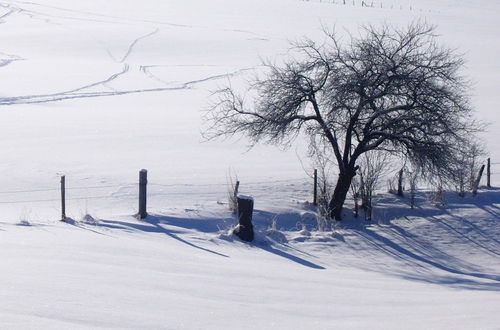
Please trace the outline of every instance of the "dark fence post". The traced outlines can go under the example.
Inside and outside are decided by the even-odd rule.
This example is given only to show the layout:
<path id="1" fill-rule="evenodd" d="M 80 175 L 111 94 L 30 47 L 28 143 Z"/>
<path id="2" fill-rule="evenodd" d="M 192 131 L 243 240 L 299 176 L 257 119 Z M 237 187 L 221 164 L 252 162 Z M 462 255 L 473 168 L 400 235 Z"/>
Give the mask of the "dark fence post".
<path id="1" fill-rule="evenodd" d="M 239 222 L 238 226 L 234 229 L 233 233 L 239 237 L 242 240 L 249 242 L 253 241 L 254 237 L 254 234 L 252 222 L 252 216 L 253 212 L 254 202 L 253 198 L 249 196 L 239 195 L 237 196 L 238 206 L 238 216 Z"/>
<path id="2" fill-rule="evenodd" d="M 398 176 L 398 187 L 397 194 L 398 196 L 403 197 L 403 179 L 404 167 L 399 171 Z"/>
<path id="3" fill-rule="evenodd" d="M 138 214 L 140 219 L 145 219 L 147 216 L 147 170 L 143 169 L 139 172 L 139 214 Z"/>
<path id="4" fill-rule="evenodd" d="M 317 206 L 317 186 L 318 180 L 317 173 L 317 169 L 315 169 L 314 172 L 314 178 L 313 197 L 313 205 Z"/>
<path id="5" fill-rule="evenodd" d="M 473 190 L 472 192 L 473 196 L 475 196 L 477 195 L 477 191 L 479 186 L 482 175 L 485 168 L 485 167 L 484 163 L 481 167 L 476 180 L 474 184 Z"/>
<path id="6" fill-rule="evenodd" d="M 236 183 L 234 189 L 234 197 L 236 201 L 237 198 L 240 184 L 240 181 L 236 181 Z"/>
<path id="7" fill-rule="evenodd" d="M 61 221 L 65 221 L 66 219 L 66 212 L 65 193 L 65 175 L 61 176 L 61 182 L 60 180 L 61 186 Z"/>
<path id="8" fill-rule="evenodd" d="M 491 160 L 489 157 L 487 160 L 487 187 L 490 188 L 491 188 Z"/>

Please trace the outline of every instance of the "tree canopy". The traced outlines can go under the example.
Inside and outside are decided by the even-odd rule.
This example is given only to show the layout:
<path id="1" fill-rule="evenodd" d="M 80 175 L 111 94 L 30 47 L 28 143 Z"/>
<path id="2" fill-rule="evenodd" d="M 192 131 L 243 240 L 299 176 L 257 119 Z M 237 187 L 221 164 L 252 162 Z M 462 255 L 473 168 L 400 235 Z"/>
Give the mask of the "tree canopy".
<path id="1" fill-rule="evenodd" d="M 337 219 L 341 219 L 341 210 L 352 180 L 356 173 L 358 159 L 363 153 L 374 150 L 381 150 L 405 157 L 430 172 L 447 170 L 455 160 L 461 145 L 468 143 L 470 136 L 479 129 L 472 117 L 472 109 L 469 103 L 469 82 L 459 73 L 465 61 L 456 51 L 439 45 L 433 27 L 419 23 L 414 23 L 403 29 L 393 28 L 387 25 L 379 27 L 368 26 L 362 29 L 358 37 L 349 36 L 346 43 L 333 32 L 325 31 L 326 39 L 322 44 L 306 38 L 292 45 L 295 56 L 290 56 L 280 65 L 264 61 L 262 72 L 249 84 L 246 93 L 239 93 L 230 85 L 215 92 L 216 100 L 208 112 L 210 126 L 206 132 L 210 138 L 243 133 L 254 143 L 265 141 L 278 144 L 288 144 L 302 131 L 311 138 L 311 144 L 327 146 L 332 152 L 332 160 L 338 168 L 339 175 L 330 205 L 331 215 Z"/>

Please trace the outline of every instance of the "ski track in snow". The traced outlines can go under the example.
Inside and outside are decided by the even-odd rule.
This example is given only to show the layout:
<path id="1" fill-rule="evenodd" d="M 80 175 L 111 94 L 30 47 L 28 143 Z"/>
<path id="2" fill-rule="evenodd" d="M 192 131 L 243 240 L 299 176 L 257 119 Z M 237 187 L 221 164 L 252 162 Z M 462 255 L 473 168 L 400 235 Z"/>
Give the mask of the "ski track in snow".
<path id="1" fill-rule="evenodd" d="M 197 84 L 214 80 L 230 77 L 250 69 L 243 69 L 232 73 L 215 75 L 200 79 L 186 82 L 178 86 L 159 88 L 140 89 L 124 90 L 122 91 L 111 88 L 107 84 L 126 74 L 130 68 L 129 64 L 124 64 L 123 69 L 107 78 L 72 90 L 57 93 L 34 95 L 30 95 L 0 98 L 0 105 L 28 104 L 45 103 L 73 99 L 123 95 L 128 94 L 151 92 L 173 91 L 177 90 L 188 89 Z M 110 57 L 117 63 L 124 63 L 129 57 L 133 53 L 134 49 L 139 42 L 158 33 L 161 30 L 157 27 L 154 31 L 136 38 L 131 42 L 122 58 L 118 59 L 113 55 L 109 49 L 106 50 Z M 167 85 L 171 85 L 172 83 L 167 82 L 152 73 L 147 69 L 154 66 L 141 65 L 139 68 L 145 75 L 152 79 Z M 100 85 L 112 90 L 109 92 L 104 91 L 96 92 L 77 93 L 86 90 Z M 10 64 L 13 61 L 19 59 L 12 59 L 0 60 L 0 67 Z M 26 11 L 23 9 L 17 8 L 10 11 L 15 12 Z"/>
<path id="2" fill-rule="evenodd" d="M 215 75 L 200 79 L 185 82 L 177 86 L 157 88 L 122 90 L 115 90 L 108 92 L 104 91 L 96 92 L 77 93 L 77 92 L 100 85 L 104 85 L 114 80 L 128 71 L 129 67 L 125 64 L 123 70 L 118 73 L 112 75 L 106 79 L 95 83 L 90 84 L 68 91 L 58 93 L 9 97 L 0 97 L 0 105 L 28 104 L 45 103 L 74 99 L 124 95 L 151 92 L 160 92 L 182 90 L 189 89 L 198 84 L 206 82 L 235 76 L 243 72 L 251 69 L 244 69 L 238 70 L 232 73 Z"/>
<path id="3" fill-rule="evenodd" d="M 172 84 L 174 82 L 170 81 L 166 81 L 158 77 L 152 73 L 151 72 L 149 69 L 153 67 L 159 67 L 157 66 L 147 66 L 149 65 L 143 66 L 141 65 L 140 67 L 140 71 L 144 73 L 148 78 L 155 80 L 167 86 Z"/>
<path id="4" fill-rule="evenodd" d="M 220 74 L 186 82 L 180 84 L 175 87 L 175 81 L 167 81 L 152 73 L 149 69 L 154 66 L 142 65 L 138 69 L 150 79 L 167 86 L 162 88 L 139 88 L 127 90 L 117 90 L 107 85 L 109 83 L 126 74 L 130 69 L 129 64 L 125 64 L 122 70 L 112 75 L 106 79 L 67 91 L 47 94 L 4 97 L 0 98 L 0 105 L 44 103 L 80 98 L 86 98 L 110 96 L 149 92 L 157 92 L 178 90 L 190 88 L 195 85 L 201 83 L 233 76 L 245 71 L 249 69 L 239 70 L 235 72 L 226 74 Z M 1 7 L 10 9 L 9 11 L 0 17 L 0 22 L 5 22 L 3 19 L 17 13 L 28 15 L 31 19 L 38 19 L 51 24 L 63 25 L 51 19 L 65 19 L 122 24 L 133 24 L 140 23 L 166 25 L 185 28 L 192 28 L 195 26 L 189 25 L 175 24 L 167 22 L 134 19 L 83 11 L 69 9 L 60 7 L 41 4 L 35 2 L 23 1 L 11 1 L 0 3 Z M 141 41 L 158 33 L 161 30 L 156 26 L 154 31 L 138 37 L 131 42 L 121 58 L 116 56 L 108 49 L 105 50 L 112 60 L 117 63 L 125 63 L 134 51 L 137 45 Z M 75 14 L 77 16 L 57 15 L 52 13 L 42 12 L 23 7 L 32 6 L 40 8 L 40 10 L 47 9 L 59 12 Z M 255 32 L 236 29 L 221 29 L 222 31 L 236 33 L 246 33 L 258 37 L 259 40 L 269 40 L 266 38 L 260 38 Z M 98 86 L 104 86 L 112 91 L 105 91 L 79 93 L 87 89 Z M 0 59 L 0 67 L 6 66 L 21 58 L 8 58 L 6 59 Z"/>
<path id="5" fill-rule="evenodd" d="M 128 24 L 143 23 L 159 25 L 165 25 L 175 27 L 188 28 L 192 28 L 196 26 L 191 25 L 179 24 L 161 21 L 135 19 L 97 13 L 93 12 L 76 10 L 60 7 L 42 4 L 34 2 L 20 1 L 13 0 L 9 2 L 21 5 L 28 5 L 70 13 L 79 15 L 84 17 L 61 15 L 56 15 L 18 8 L 23 11 L 32 13 L 43 16 L 54 18 L 69 20 L 85 21 L 94 22 L 116 24 Z M 98 17 L 101 19 L 95 18 L 87 18 L 90 17 Z M 4 6 L 12 6 L 10 3 Z M 205 28 L 201 26 L 198 28 Z"/>
<path id="6" fill-rule="evenodd" d="M 12 3 L 28 5 L 76 14 L 84 17 L 50 14 L 18 7 L 15 7 L 17 11 L 27 13 L 32 16 L 35 15 L 43 16 L 58 19 L 84 21 L 104 23 L 115 24 L 129 24 L 145 23 L 151 25 L 163 25 L 177 28 L 200 29 L 207 29 L 207 26 L 175 23 L 155 20 L 149 20 L 128 18 L 85 11 L 76 10 L 60 7 L 41 4 L 35 2 L 19 1 L 13 0 L 6 4 L 0 4 L 0 6 L 9 7 L 13 7 Z M 249 34 L 254 36 L 261 37 L 260 35 L 252 31 L 239 29 L 223 29 L 215 29 L 219 31 L 238 33 L 242 33 Z M 269 40 L 266 38 L 260 38 L 263 40 Z"/>
<path id="7" fill-rule="evenodd" d="M 0 52 L 0 57 L 4 57 L 2 58 L 0 58 L 0 67 L 3 67 L 8 65 L 12 63 L 12 62 L 24 60 L 24 59 L 19 56 L 5 53 L 4 52 Z"/>
<path id="8" fill-rule="evenodd" d="M 124 63 L 122 71 L 116 73 L 111 75 L 111 76 L 106 79 L 87 85 L 68 91 L 61 93 L 54 94 L 54 95 L 63 94 L 69 94 L 77 92 L 82 90 L 87 89 L 101 85 L 106 85 L 106 84 L 111 82 L 129 71 L 129 65 Z"/>
<path id="9" fill-rule="evenodd" d="M 147 34 L 139 37 L 134 40 L 129 46 L 126 52 L 123 57 L 119 60 L 114 56 L 112 54 L 108 49 L 107 51 L 108 53 L 113 60 L 118 63 L 122 63 L 129 57 L 137 43 L 144 39 L 145 39 L 159 32 L 159 28 L 156 28 L 154 31 Z"/>
<path id="10" fill-rule="evenodd" d="M 7 13 L 1 16 L 0 17 L 0 24 L 5 23 L 4 19 L 14 14 L 15 13 L 20 12 L 20 9 L 10 9 Z M 2 4 L 1 6 L 5 8 Z"/>
<path id="11" fill-rule="evenodd" d="M 3 67 L 8 65 L 15 61 L 17 61 L 17 59 L 0 59 L 0 67 Z"/>
<path id="12" fill-rule="evenodd" d="M 176 81 L 168 82 L 153 73 L 148 69 L 155 66 L 140 65 L 138 69 L 149 78 L 167 86 L 162 88 L 147 88 L 143 89 L 139 88 L 127 90 L 117 90 L 107 85 L 109 83 L 126 74 L 130 69 L 129 64 L 125 64 L 122 70 L 103 80 L 76 88 L 72 90 L 48 94 L 32 95 L 26 95 L 0 98 L 0 105 L 28 104 L 53 102 L 71 99 L 101 97 L 150 92 L 158 92 L 188 89 L 197 84 L 233 76 L 250 69 L 242 69 L 232 73 L 220 74 L 186 82 L 173 86 Z M 0 7 L 9 8 L 9 12 L 0 17 L 0 21 L 15 13 L 22 13 L 27 15 L 33 19 L 41 19 L 47 23 L 61 25 L 47 18 L 80 20 L 96 22 L 114 23 L 123 24 L 128 22 L 154 24 L 164 24 L 179 27 L 186 27 L 193 28 L 194 26 L 188 25 L 174 24 L 166 22 L 145 20 L 139 20 L 82 11 L 68 9 L 60 7 L 40 4 L 35 2 L 21 1 L 0 2 Z M 141 41 L 158 33 L 161 30 L 157 26 L 153 31 L 138 37 L 131 42 L 121 58 L 116 57 L 109 49 L 105 49 L 107 53 L 114 62 L 119 63 L 125 63 L 133 52 L 137 45 Z M 22 8 L 22 5 L 36 6 L 42 8 L 52 9 L 57 11 L 68 12 L 84 16 L 84 18 L 80 17 L 54 15 L 49 13 L 44 13 L 30 9 Z M 112 91 L 106 91 L 78 93 L 97 86 L 104 86 Z M 9 58 L 7 59 L 0 59 L 0 67 L 6 66 L 21 58 Z M 254 32 L 234 29 L 223 29 L 223 31 L 237 33 L 245 33 L 256 35 Z M 98 17 L 112 19 L 106 20 L 91 18 L 87 17 Z"/>

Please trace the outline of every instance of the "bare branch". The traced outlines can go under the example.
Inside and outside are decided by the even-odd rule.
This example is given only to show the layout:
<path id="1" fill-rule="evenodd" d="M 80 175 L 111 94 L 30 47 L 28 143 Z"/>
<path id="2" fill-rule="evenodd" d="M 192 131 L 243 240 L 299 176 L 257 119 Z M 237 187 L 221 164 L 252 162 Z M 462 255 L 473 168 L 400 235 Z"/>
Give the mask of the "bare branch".
<path id="1" fill-rule="evenodd" d="M 279 65 L 264 60 L 260 75 L 250 82 L 245 93 L 239 95 L 234 87 L 229 86 L 216 91 L 206 117 L 208 126 L 204 137 L 213 138 L 244 134 L 252 143 L 267 142 L 288 146 L 302 132 L 308 135 L 312 144 L 330 148 L 339 172 L 339 177 L 330 205 L 333 215 L 338 218 L 352 179 L 356 175 L 358 158 L 366 152 L 381 150 L 406 158 L 428 174 L 449 171 L 451 162 L 457 161 L 458 146 L 463 145 L 481 128 L 472 118 L 472 109 L 469 103 L 469 82 L 459 74 L 465 60 L 455 51 L 438 45 L 434 27 L 418 21 L 404 29 L 393 28 L 387 25 L 379 27 L 368 26 L 363 28 L 359 37 L 352 37 L 345 43 L 334 32 L 324 28 L 326 39 L 321 44 L 307 38 L 293 43 L 290 56 Z"/>

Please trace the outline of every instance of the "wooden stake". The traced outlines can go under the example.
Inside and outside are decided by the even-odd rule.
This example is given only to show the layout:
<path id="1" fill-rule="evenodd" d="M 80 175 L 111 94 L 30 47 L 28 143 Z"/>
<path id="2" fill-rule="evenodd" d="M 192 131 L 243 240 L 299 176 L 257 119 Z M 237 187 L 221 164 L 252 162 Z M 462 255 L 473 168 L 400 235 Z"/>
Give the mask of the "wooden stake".
<path id="1" fill-rule="evenodd" d="M 140 219 L 145 219 L 147 216 L 147 170 L 143 169 L 139 172 L 139 214 L 138 214 Z"/>
<path id="2" fill-rule="evenodd" d="M 490 188 L 491 188 L 491 160 L 489 157 L 487 160 L 487 187 Z"/>
<path id="3" fill-rule="evenodd" d="M 401 168 L 401 169 L 398 174 L 398 186 L 397 195 L 401 197 L 403 196 L 403 176 L 404 168 Z"/>
<path id="4" fill-rule="evenodd" d="M 66 219 L 66 212 L 65 193 L 65 175 L 61 176 L 61 182 L 60 180 L 61 186 L 61 221 L 65 221 Z"/>
<path id="5" fill-rule="evenodd" d="M 314 179 L 313 196 L 313 205 L 317 206 L 317 185 L 318 181 L 317 174 L 317 169 L 315 169 L 314 172 Z"/>
<path id="6" fill-rule="evenodd" d="M 474 188 L 472 192 L 473 196 L 476 196 L 479 185 L 483 172 L 485 168 L 485 167 L 484 163 L 481 167 L 476 180 L 474 186 Z"/>
<path id="7" fill-rule="evenodd" d="M 236 183 L 234 189 L 234 196 L 235 200 L 237 199 L 238 191 L 239 191 L 240 181 L 236 181 Z"/>

